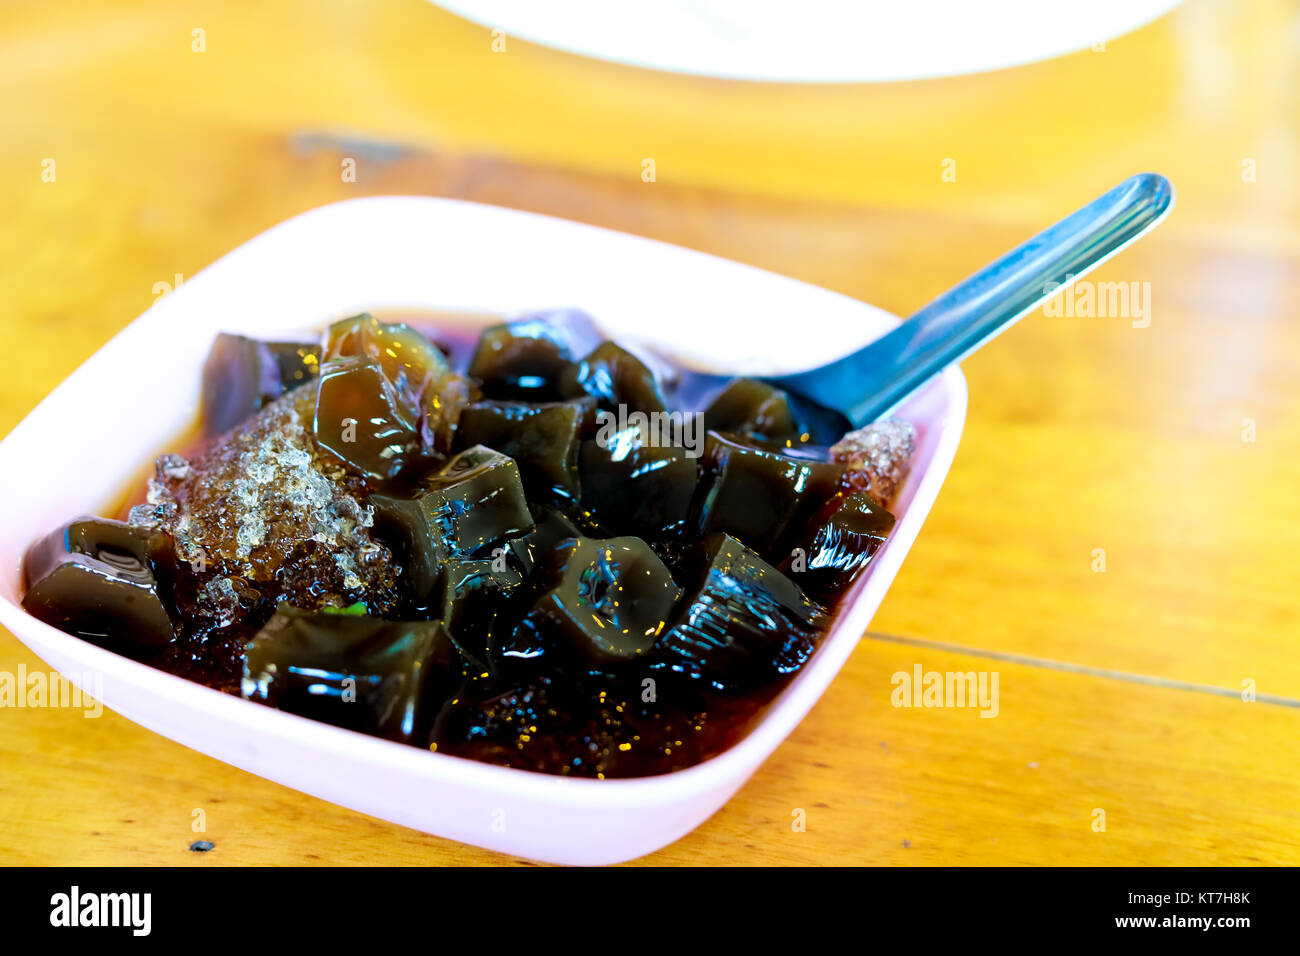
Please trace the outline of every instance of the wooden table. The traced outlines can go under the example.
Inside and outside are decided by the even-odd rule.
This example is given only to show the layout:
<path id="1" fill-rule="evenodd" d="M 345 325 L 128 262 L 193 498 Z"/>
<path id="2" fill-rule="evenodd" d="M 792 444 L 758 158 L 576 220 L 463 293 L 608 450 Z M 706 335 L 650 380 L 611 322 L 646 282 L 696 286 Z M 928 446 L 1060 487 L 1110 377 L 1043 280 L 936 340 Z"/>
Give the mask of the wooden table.
<path id="1" fill-rule="evenodd" d="M 8 6 L 0 42 L 0 197 L 5 214 L 0 282 L 7 373 L 0 377 L 0 430 L 7 432 L 37 401 L 170 284 L 280 220 L 333 199 L 386 192 L 448 195 L 550 213 L 680 243 L 817 283 L 904 314 L 1018 241 L 1137 170 L 1161 171 L 1179 187 L 1179 205 L 1166 225 L 1097 273 L 1097 281 L 1151 283 L 1151 321 L 1034 315 L 965 365 L 972 393 L 967 431 L 940 501 L 865 640 L 811 716 L 723 811 L 647 863 L 1150 864 L 1300 863 L 1300 607 L 1294 561 L 1300 550 L 1300 59 L 1293 3 L 1199 0 L 1106 48 L 994 74 L 907 84 L 835 87 L 765 86 L 667 76 L 572 57 L 512 39 L 494 53 L 489 33 L 424 3 L 214 2 L 194 10 L 160 0 Z M 225 766 L 106 713 L 100 720 L 50 709 L 0 711 L 0 862 L 93 864 L 506 863 L 503 857 L 362 817 Z M 936 671 L 999 671 L 1000 711 L 893 708 L 890 675 L 917 666 Z M 39 664 L 13 637 L 0 633 L 0 671 Z M 211 853 L 190 852 L 192 810 L 205 810 Z M 356 183 L 340 176 L 345 159 L 356 160 Z M 655 182 L 642 181 L 644 159 L 655 160 Z"/>

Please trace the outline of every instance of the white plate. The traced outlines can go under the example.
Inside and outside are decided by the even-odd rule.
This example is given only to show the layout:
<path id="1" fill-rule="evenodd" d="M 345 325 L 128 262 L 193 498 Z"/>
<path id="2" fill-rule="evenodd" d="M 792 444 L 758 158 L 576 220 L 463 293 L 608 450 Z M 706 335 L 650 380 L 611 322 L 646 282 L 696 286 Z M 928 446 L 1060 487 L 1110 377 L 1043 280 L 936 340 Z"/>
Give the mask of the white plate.
<path id="1" fill-rule="evenodd" d="M 482 764 L 371 738 L 224 695 L 103 650 L 33 619 L 20 608 L 20 560 L 28 543 L 79 512 L 103 513 L 126 483 L 194 419 L 201 363 L 218 330 L 269 336 L 300 330 L 367 308 L 398 307 L 515 312 L 571 305 L 588 311 L 615 336 L 706 353 L 725 364 L 736 342 L 745 342 L 744 364 L 791 369 L 843 353 L 868 341 L 896 321 L 876 308 L 800 282 L 682 248 L 549 217 L 444 199 L 393 197 L 354 200 L 323 207 L 290 220 L 238 248 L 157 302 L 56 389 L 0 445 L 0 621 L 46 662 L 75 680 L 90 673 L 102 678 L 102 703 L 131 720 L 194 749 L 298 790 L 413 828 L 508 853 L 552 862 L 594 864 L 628 860 L 674 841 L 714 813 L 791 731 L 827 687 L 866 628 L 925 519 L 952 461 L 964 422 L 966 390 L 960 371 L 951 368 L 901 410 L 919 426 L 919 455 L 897 507 L 899 524 L 847 601 L 846 610 L 813 658 L 747 736 L 728 751 L 695 767 L 659 777 L 608 781 L 567 779 Z"/>
<path id="2" fill-rule="evenodd" d="M 576 53 L 626 64 L 683 73 L 751 80 L 798 82 L 847 82 L 892 81 L 955 75 L 1013 66 L 1076 51 L 1134 30 L 1172 9 L 1181 0 L 657 0 L 648 4 L 591 0 L 434 0 L 437 4 L 464 17 L 504 33 L 513 36 Z"/>

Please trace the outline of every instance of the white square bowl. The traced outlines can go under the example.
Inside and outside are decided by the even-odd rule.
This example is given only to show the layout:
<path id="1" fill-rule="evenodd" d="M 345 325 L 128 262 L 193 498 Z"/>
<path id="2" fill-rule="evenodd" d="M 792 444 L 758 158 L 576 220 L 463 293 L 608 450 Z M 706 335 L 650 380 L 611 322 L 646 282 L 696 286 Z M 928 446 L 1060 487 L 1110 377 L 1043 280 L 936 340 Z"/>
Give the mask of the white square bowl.
<path id="1" fill-rule="evenodd" d="M 692 768 L 656 777 L 618 780 L 569 779 L 484 764 L 368 737 L 234 698 L 113 654 L 47 625 L 21 610 L 20 562 L 28 543 L 78 513 L 105 513 L 130 480 L 195 419 L 202 361 L 218 331 L 269 337 L 319 327 L 329 320 L 368 309 L 411 308 L 511 314 L 557 307 L 584 309 L 615 338 L 663 348 L 715 370 L 772 373 L 810 367 L 862 346 L 897 322 L 874 307 L 804 283 L 690 250 L 590 226 L 497 207 L 436 198 L 382 197 L 339 202 L 295 217 L 243 245 L 163 297 L 70 376 L 0 443 L 0 622 L 52 667 L 79 683 L 94 674 L 105 706 L 170 739 L 297 790 L 409 827 L 509 854 L 567 864 L 608 864 L 650 853 L 689 832 L 720 808 L 811 709 L 850 654 L 878 607 L 928 513 L 951 464 L 964 423 L 967 390 L 959 369 L 948 369 L 897 413 L 917 425 L 919 450 L 895 510 L 899 520 L 889 540 L 844 602 L 839 619 L 812 658 L 744 738 L 725 752 Z"/>

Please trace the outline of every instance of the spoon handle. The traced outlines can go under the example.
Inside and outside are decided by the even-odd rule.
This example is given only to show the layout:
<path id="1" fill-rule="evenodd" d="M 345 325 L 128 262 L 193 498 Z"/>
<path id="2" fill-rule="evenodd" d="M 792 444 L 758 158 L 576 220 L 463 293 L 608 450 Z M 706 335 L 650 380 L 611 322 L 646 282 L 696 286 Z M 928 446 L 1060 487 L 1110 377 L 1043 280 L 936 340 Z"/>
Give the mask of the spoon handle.
<path id="1" fill-rule="evenodd" d="M 889 333 L 855 353 L 819 369 L 780 377 L 781 386 L 844 413 L 856 428 L 877 420 L 948 366 L 958 362 L 1158 224 L 1173 207 L 1173 188 L 1163 176 L 1148 173 L 1131 177 L 1087 205 L 1018 246 L 931 302 Z"/>

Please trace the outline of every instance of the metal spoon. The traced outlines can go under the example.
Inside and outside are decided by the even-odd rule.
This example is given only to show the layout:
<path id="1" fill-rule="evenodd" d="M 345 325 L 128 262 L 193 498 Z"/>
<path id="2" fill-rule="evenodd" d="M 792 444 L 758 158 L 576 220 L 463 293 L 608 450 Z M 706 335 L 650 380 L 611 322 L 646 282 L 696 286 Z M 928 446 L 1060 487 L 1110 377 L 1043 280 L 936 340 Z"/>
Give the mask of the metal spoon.
<path id="1" fill-rule="evenodd" d="M 815 436 L 834 441 L 850 427 L 860 427 L 880 419 L 951 364 L 958 362 L 1160 223 L 1174 205 L 1172 185 L 1159 174 L 1134 175 L 1085 206 L 1020 245 L 943 294 L 887 334 L 854 353 L 816 369 L 765 379 L 795 397 L 798 411 L 804 413 Z M 722 388 L 733 378 L 690 372 L 681 389 L 699 399 Z"/>

